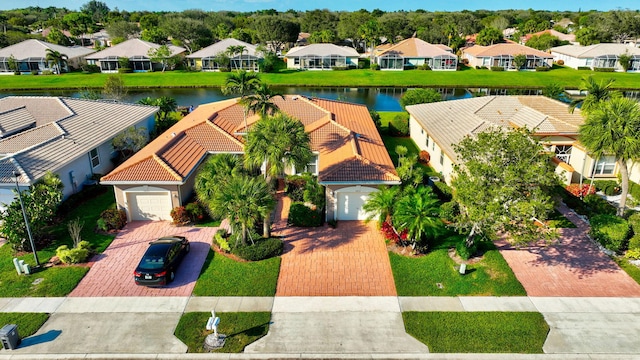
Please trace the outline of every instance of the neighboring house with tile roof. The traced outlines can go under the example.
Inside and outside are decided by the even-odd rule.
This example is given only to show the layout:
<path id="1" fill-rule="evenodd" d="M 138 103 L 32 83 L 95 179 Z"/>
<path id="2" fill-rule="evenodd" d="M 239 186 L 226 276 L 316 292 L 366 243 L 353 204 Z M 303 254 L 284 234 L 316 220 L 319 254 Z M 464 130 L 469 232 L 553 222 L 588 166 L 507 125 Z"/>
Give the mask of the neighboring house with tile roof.
<path id="1" fill-rule="evenodd" d="M 478 133 L 493 127 L 514 128 L 527 128 L 534 131 L 533 135 L 543 143 L 548 151 L 555 153 L 553 160 L 556 165 L 556 171 L 562 178 L 565 183 L 577 182 L 592 175 L 597 178 L 615 178 L 617 171 L 614 158 L 609 156 L 595 160 L 587 155 L 585 149 L 578 141 L 579 127 L 583 122 L 583 118 L 578 108 L 572 114 L 568 110 L 570 105 L 542 96 L 487 96 L 474 98 L 407 106 L 410 117 L 410 131 L 411 137 L 421 150 L 429 152 L 431 160 L 430 165 L 441 174 L 446 182 L 450 183 L 454 176 L 454 165 L 458 161 L 454 146 L 467 136 L 474 136 Z"/>
<path id="2" fill-rule="evenodd" d="M 13 75 L 14 71 L 10 68 L 9 63 L 12 56 L 17 60 L 17 64 L 20 72 L 26 74 L 35 72 L 40 73 L 45 70 L 55 70 L 46 62 L 47 50 L 49 49 L 68 56 L 67 64 L 63 66 L 62 71 L 67 71 L 71 68 L 79 68 L 86 56 L 96 51 L 95 50 L 77 46 L 69 47 L 53 44 L 44 41 L 33 39 L 29 39 L 13 45 L 0 49 L 0 75 Z"/>
<path id="3" fill-rule="evenodd" d="M 9 203 L 13 200 L 15 185 L 14 171 L 18 171 L 21 175 L 18 180 L 21 187 L 28 187 L 40 179 L 48 170 L 58 174 L 64 185 L 63 194 L 65 198 L 81 189 L 86 180 L 96 174 L 105 174 L 113 169 L 112 159 L 114 152 L 111 141 L 114 137 L 130 127 L 144 127 L 151 131 L 154 125 L 154 115 L 159 108 L 150 106 L 58 97 L 5 97 L 0 100 L 0 204 Z"/>
<path id="4" fill-rule="evenodd" d="M 540 36 L 544 34 L 548 34 L 557 38 L 561 41 L 567 41 L 572 44 L 577 44 L 575 40 L 575 34 L 566 34 L 553 29 L 549 29 L 541 31 L 534 33 L 526 34 L 520 38 L 520 44 L 523 45 L 534 36 Z"/>
<path id="5" fill-rule="evenodd" d="M 640 72 L 640 48 L 623 44 L 615 43 L 601 43 L 588 46 L 572 45 L 567 45 L 551 48 L 551 54 L 556 62 L 562 60 L 565 66 L 577 69 L 583 67 L 587 67 L 592 69 L 599 68 L 604 68 L 613 69 L 616 71 L 624 71 L 618 60 L 620 54 L 628 54 L 632 57 L 630 66 L 628 72 Z"/>
<path id="6" fill-rule="evenodd" d="M 263 57 L 257 50 L 257 46 L 232 38 L 228 38 L 215 43 L 207 47 L 186 56 L 190 65 L 197 70 L 208 71 L 219 71 L 221 67 L 215 59 L 218 55 L 226 53 L 229 57 L 230 63 L 228 67 L 233 70 L 259 71 L 258 63 Z M 242 54 L 238 53 L 234 54 L 228 54 L 228 49 L 232 46 L 244 46 L 245 50 Z M 227 65 L 222 67 L 227 68 Z"/>
<path id="7" fill-rule="evenodd" d="M 507 70 L 516 70 L 513 61 L 515 56 L 520 55 L 525 55 L 527 60 L 521 70 L 534 70 L 538 67 L 551 67 L 553 63 L 553 56 L 545 52 L 522 45 L 514 43 L 501 43 L 487 46 L 475 45 L 462 50 L 462 58 L 468 61 L 469 66 L 476 67 L 501 67 Z"/>
<path id="8" fill-rule="evenodd" d="M 322 43 L 318 43 L 305 46 L 294 47 L 290 49 L 284 57 L 287 64 L 287 68 L 292 69 L 315 70 L 331 70 L 336 67 L 341 68 L 356 68 L 358 64 L 359 54 L 354 48 L 346 46 L 339 46 L 334 44 Z"/>
<path id="9" fill-rule="evenodd" d="M 119 58 L 127 58 L 129 61 L 129 65 L 133 72 L 145 72 L 157 70 L 162 70 L 162 63 L 152 62 L 149 55 L 149 51 L 158 49 L 161 45 L 149 42 L 139 39 L 130 39 L 86 57 L 87 63 L 91 65 L 96 65 L 100 67 L 101 72 L 110 73 L 117 73 L 120 67 Z M 183 56 L 187 49 L 169 44 L 168 47 L 172 56 Z"/>
<path id="10" fill-rule="evenodd" d="M 243 118 L 243 108 L 238 98 L 200 105 L 192 112 L 102 179 L 101 184 L 114 186 L 118 207 L 126 210 L 130 220 L 170 220 L 170 209 L 184 204 L 192 196 L 195 176 L 208 155 L 220 153 L 243 154 L 246 130 Z M 364 219 L 366 215 L 361 208 L 371 192 L 376 192 L 379 185 L 399 185 L 400 181 L 392 162 L 366 106 L 336 101 L 292 95 L 286 95 L 284 99 L 278 97 L 273 100 L 282 112 L 301 121 L 310 136 L 314 159 L 305 170 L 318 176 L 319 182 L 326 187 L 327 209 L 327 219 L 349 220 Z M 259 120 L 258 116 L 250 113 L 246 123 L 249 128 Z M 288 174 L 296 170 L 289 169 Z"/>
<path id="11" fill-rule="evenodd" d="M 418 38 L 408 38 L 394 45 L 376 49 L 375 54 L 375 62 L 380 66 L 380 70 L 403 70 L 406 68 L 414 68 L 426 64 L 433 70 L 444 70 L 455 71 L 457 68 L 457 56 L 452 53 L 452 49 L 444 45 L 434 45 Z"/>

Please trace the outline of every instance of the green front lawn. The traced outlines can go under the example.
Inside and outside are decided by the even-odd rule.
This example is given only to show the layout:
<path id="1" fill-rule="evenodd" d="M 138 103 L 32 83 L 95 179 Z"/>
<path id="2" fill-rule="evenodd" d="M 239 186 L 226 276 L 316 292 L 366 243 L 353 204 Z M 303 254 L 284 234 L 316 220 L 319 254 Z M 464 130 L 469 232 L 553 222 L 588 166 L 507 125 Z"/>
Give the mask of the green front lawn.
<path id="1" fill-rule="evenodd" d="M 460 236 L 452 236 L 431 247 L 428 254 L 416 258 L 407 257 L 390 252 L 389 256 L 397 290 L 399 296 L 527 296 L 525 291 L 502 256 L 492 243 L 482 243 L 479 247 L 484 253 L 482 260 L 476 263 L 471 263 L 467 265 L 466 275 L 460 275 L 455 267 L 457 265 L 448 254 L 449 248 L 454 247 L 457 242 L 462 240 Z"/>
<path id="2" fill-rule="evenodd" d="M 0 297 L 52 296 L 50 297 L 65 296 L 72 291 L 89 269 L 83 266 L 59 266 L 42 269 L 28 276 L 17 274 L 13 265 L 12 259 L 15 255 L 8 243 L 0 248 Z M 94 229 L 101 212 L 107 208 L 115 206 L 114 195 L 110 188 L 105 187 L 103 192 L 95 196 L 82 196 L 87 193 L 81 193 L 74 197 L 80 200 L 73 206 L 67 206 L 70 210 L 62 216 L 62 221 L 50 228 L 48 233 L 55 240 L 50 244 L 37 252 L 41 264 L 46 263 L 55 254 L 56 248 L 63 244 L 72 245 L 72 240 L 68 232 L 67 225 L 69 221 L 79 217 L 84 224 L 82 231 L 82 239 L 90 242 L 94 250 L 98 253 L 102 253 L 116 236 L 95 233 Z M 17 256 L 33 266 L 35 262 L 32 253 L 24 253 Z M 33 284 L 37 279 L 41 279 L 38 284 Z"/>
<path id="3" fill-rule="evenodd" d="M 20 337 L 23 338 L 30 336 L 36 333 L 48 319 L 49 315 L 45 313 L 0 313 L 0 327 L 1 327 L 7 324 L 16 324 Z"/>
<path id="4" fill-rule="evenodd" d="M 592 74 L 596 80 L 615 78 L 615 87 L 621 89 L 640 89 L 637 73 L 601 73 L 554 66 L 553 70 L 547 72 L 513 71 L 496 72 L 468 68 L 463 71 L 423 71 L 419 70 L 395 71 L 352 70 L 344 71 L 299 71 L 283 70 L 277 73 L 261 73 L 259 77 L 267 83 L 280 86 L 297 86 L 382 87 L 463 87 L 482 88 L 486 87 L 509 88 L 543 88 L 551 83 L 557 83 L 567 88 L 575 89 L 579 87 L 582 77 Z M 221 87 L 224 83 L 228 73 L 205 72 L 168 71 L 161 72 L 121 74 L 127 87 L 146 88 L 169 87 Z M 59 75 L 37 75 L 5 76 L 0 86 L 0 90 L 39 89 L 63 89 L 102 88 L 109 74 L 92 74 L 71 73 Z"/>
<path id="5" fill-rule="evenodd" d="M 200 275 L 193 292 L 194 296 L 274 296 L 275 294 L 280 265 L 280 257 L 272 258 L 255 262 L 241 262 L 233 260 L 210 250 Z"/>
<path id="6" fill-rule="evenodd" d="M 542 314 L 533 312 L 404 312 L 403 316 L 406 328 L 408 333 L 427 345 L 431 353 L 543 353 L 543 345 L 549 332 L 549 328 Z"/>
<path id="7" fill-rule="evenodd" d="M 216 313 L 220 318 L 220 324 L 218 328 L 218 333 L 227 335 L 224 347 L 215 351 L 223 353 L 241 353 L 246 346 L 257 340 L 267 334 L 269 326 L 270 316 L 270 312 L 246 312 L 242 313 Z M 185 313 L 181 318 L 174 333 L 176 337 L 188 346 L 188 352 L 193 353 L 201 353 L 205 352 L 203 346 L 206 336 L 213 332 L 204 329 L 211 312 L 193 312 L 189 313 Z"/>
<path id="8" fill-rule="evenodd" d="M 629 260 L 623 257 L 619 256 L 616 256 L 612 258 L 625 272 L 639 284 L 640 284 L 640 268 L 630 263 L 629 264 Z"/>

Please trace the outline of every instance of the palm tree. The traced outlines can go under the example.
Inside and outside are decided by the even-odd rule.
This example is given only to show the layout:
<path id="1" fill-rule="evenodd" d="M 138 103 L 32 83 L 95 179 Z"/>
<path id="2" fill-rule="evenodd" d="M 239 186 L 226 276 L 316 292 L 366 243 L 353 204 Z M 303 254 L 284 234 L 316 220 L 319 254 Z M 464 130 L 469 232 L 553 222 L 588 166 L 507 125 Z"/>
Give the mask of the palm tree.
<path id="1" fill-rule="evenodd" d="M 197 196 L 203 203 L 207 203 L 212 199 L 219 186 L 223 186 L 227 178 L 245 173 L 243 167 L 240 156 L 226 153 L 211 155 L 202 166 L 195 178 L 194 188 Z"/>
<path id="2" fill-rule="evenodd" d="M 285 168 L 293 165 L 298 169 L 304 169 L 311 160 L 313 156 L 310 146 L 310 137 L 305 131 L 304 126 L 301 122 L 279 112 L 274 116 L 267 117 L 258 121 L 248 135 L 245 147 L 245 168 L 256 168 L 264 165 L 264 175 L 267 183 L 271 186 L 272 180 L 284 173 Z M 264 237 L 269 237 L 269 219 L 266 215 L 264 223 Z"/>
<path id="3" fill-rule="evenodd" d="M 222 92 L 227 95 L 232 94 L 240 95 L 241 101 L 248 95 L 256 91 L 260 83 L 259 75 L 257 73 L 241 70 L 234 73 L 230 73 L 225 80 L 225 84 L 222 88 Z M 243 115 L 245 126 L 245 131 L 248 131 L 246 118 L 248 109 L 245 107 Z"/>
<path id="4" fill-rule="evenodd" d="M 272 91 L 268 85 L 263 82 L 255 91 L 255 93 L 247 96 L 241 101 L 248 110 L 260 115 L 261 119 L 269 115 L 274 115 L 280 108 L 272 102 L 273 98 L 280 96 L 284 100 L 284 96 L 280 93 Z"/>
<path id="5" fill-rule="evenodd" d="M 439 201 L 433 193 L 430 187 L 420 187 L 420 188 L 402 197 L 397 201 L 393 215 L 394 225 L 399 229 L 406 229 L 408 237 L 415 242 L 419 242 L 428 236 L 433 237 L 437 236 L 441 231 L 443 227 L 443 223 L 439 215 Z"/>
<path id="6" fill-rule="evenodd" d="M 640 107 L 636 101 L 621 97 L 614 97 L 600 103 L 596 108 L 589 111 L 584 124 L 579 127 L 580 141 L 587 150 L 597 158 L 608 155 L 615 157 L 621 176 L 621 197 L 617 215 L 623 216 L 629 188 L 629 177 L 627 163 L 632 160 L 638 160 L 640 156 Z"/>
<path id="7" fill-rule="evenodd" d="M 269 190 L 269 187 L 266 182 L 262 177 L 253 177 L 243 174 L 238 174 L 230 177 L 213 192 L 211 199 L 206 203 L 212 214 L 217 217 L 225 217 L 229 219 L 233 228 L 241 231 L 240 237 L 244 246 L 248 243 L 246 241 L 249 234 L 249 230 L 255 226 L 256 219 L 260 217 L 267 217 L 274 208 L 276 203 L 275 198 Z"/>
<path id="8" fill-rule="evenodd" d="M 592 110 L 601 102 L 612 98 L 621 96 L 620 92 L 611 90 L 613 84 L 616 79 L 609 79 L 605 81 L 598 82 L 591 76 L 583 78 L 579 90 L 588 92 L 584 98 L 573 100 L 570 105 L 569 111 L 573 113 L 576 107 L 580 106 L 582 112 L 586 113 Z"/>
<path id="9" fill-rule="evenodd" d="M 55 68 L 57 73 L 60 74 L 64 65 L 68 62 L 68 56 L 57 51 L 52 49 L 46 49 L 46 55 L 45 59 L 48 65 L 53 64 L 54 68 Z"/>
<path id="10" fill-rule="evenodd" d="M 367 221 L 377 217 L 379 223 L 389 222 L 399 193 L 400 187 L 395 186 L 391 187 L 380 187 L 379 191 L 371 193 L 367 201 L 362 208 L 368 213 Z"/>
<path id="11" fill-rule="evenodd" d="M 239 46 L 236 46 L 236 52 L 241 55 L 240 56 L 239 67 L 237 65 L 236 68 L 244 69 L 242 62 L 242 57 L 245 51 L 247 51 L 247 50 L 246 46 L 241 45 L 237 45 Z"/>

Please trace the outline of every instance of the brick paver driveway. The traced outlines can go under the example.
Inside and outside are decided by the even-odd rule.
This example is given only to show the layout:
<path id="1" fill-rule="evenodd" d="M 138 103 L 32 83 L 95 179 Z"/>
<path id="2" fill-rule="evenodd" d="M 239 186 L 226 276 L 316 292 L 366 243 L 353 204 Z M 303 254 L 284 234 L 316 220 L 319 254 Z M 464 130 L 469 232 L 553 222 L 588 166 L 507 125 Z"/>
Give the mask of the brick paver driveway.
<path id="1" fill-rule="evenodd" d="M 276 293 L 277 296 L 397 296 L 396 290 L 384 239 L 376 228 L 374 222 L 368 224 L 358 221 L 341 221 L 335 229 L 326 226 L 318 228 L 301 228 L 287 226 L 286 221 L 290 200 L 280 194 L 274 227 L 274 231 L 284 237 L 284 251 L 282 258 Z"/>
<path id="2" fill-rule="evenodd" d="M 574 229 L 561 229 L 561 237 L 557 244 L 545 246 L 533 246 L 519 249 L 515 249 L 504 242 L 498 244 L 501 253 L 512 269 L 529 296 L 602 297 L 640 297 L 640 286 L 629 276 L 611 259 L 599 250 L 587 237 L 589 226 L 564 205 L 558 209 L 578 227 Z"/>
<path id="3" fill-rule="evenodd" d="M 83 297 L 94 296 L 190 296 L 211 245 L 212 238 L 217 228 L 176 227 L 165 221 L 136 221 L 128 224 L 117 236 L 107 249 L 93 261 L 91 269 L 69 296 Z M 177 272 L 175 280 L 166 287 L 160 288 L 151 288 L 134 285 L 133 272 L 149 243 L 161 236 L 180 235 L 187 237 L 191 244 L 191 251 L 184 259 Z"/>

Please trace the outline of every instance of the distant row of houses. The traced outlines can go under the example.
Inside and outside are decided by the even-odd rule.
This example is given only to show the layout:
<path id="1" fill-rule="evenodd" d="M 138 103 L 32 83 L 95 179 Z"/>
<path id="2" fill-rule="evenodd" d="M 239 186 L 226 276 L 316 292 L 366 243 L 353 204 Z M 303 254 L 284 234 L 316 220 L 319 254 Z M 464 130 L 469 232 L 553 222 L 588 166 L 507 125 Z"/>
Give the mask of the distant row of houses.
<path id="1" fill-rule="evenodd" d="M 417 38 L 409 38 L 394 44 L 385 44 L 377 47 L 372 54 L 359 54 L 354 48 L 329 44 L 314 44 L 293 47 L 283 56 L 288 68 L 306 70 L 324 70 L 356 68 L 363 57 L 370 57 L 380 70 L 402 70 L 422 67 L 437 71 L 457 71 L 459 58 L 472 67 L 501 68 L 508 70 L 516 70 L 515 58 L 523 54 L 527 60 L 518 70 L 534 70 L 541 67 L 551 67 L 554 62 L 562 61 L 566 65 L 573 68 L 601 68 L 624 71 L 618 59 L 624 54 L 630 57 L 628 72 L 640 72 L 640 48 L 619 44 L 597 44 L 589 46 L 567 45 L 552 48 L 549 53 L 511 42 L 485 46 L 475 45 L 461 50 L 460 58 L 446 45 L 429 43 Z M 161 70 L 164 66 L 149 54 L 162 46 L 138 39 L 132 39 L 98 52 L 90 48 L 61 46 L 33 39 L 0 49 L 0 74 L 14 74 L 10 61 L 16 61 L 19 73 L 30 73 L 51 70 L 51 65 L 46 59 L 47 48 L 62 54 L 68 59 L 62 70 L 67 72 L 70 67 L 77 68 L 83 63 L 98 66 L 103 73 L 117 72 L 122 67 L 121 58 L 129 59 L 127 65 L 134 73 Z M 257 71 L 259 63 L 263 56 L 256 46 L 236 39 L 225 39 L 191 54 L 186 54 L 186 49 L 169 44 L 170 56 L 182 57 L 190 67 L 201 71 L 219 71 L 224 68 Z M 242 50 L 234 53 L 227 53 L 231 46 Z M 220 55 L 224 53 L 228 54 L 223 64 Z"/>

